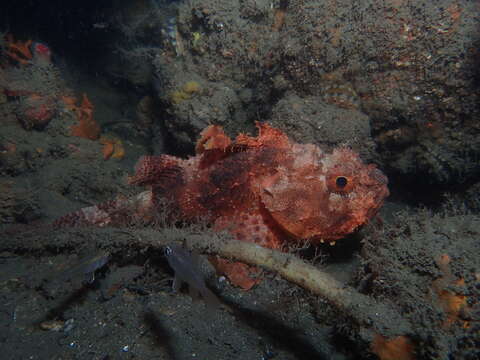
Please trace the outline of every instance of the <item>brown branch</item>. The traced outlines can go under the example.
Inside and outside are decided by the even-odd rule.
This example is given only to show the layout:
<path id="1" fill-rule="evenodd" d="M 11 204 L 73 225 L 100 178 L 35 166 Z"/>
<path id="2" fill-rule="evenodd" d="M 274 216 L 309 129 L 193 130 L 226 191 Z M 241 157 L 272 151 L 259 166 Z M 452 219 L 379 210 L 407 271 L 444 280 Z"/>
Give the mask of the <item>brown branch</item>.
<path id="1" fill-rule="evenodd" d="M 411 332 L 410 324 L 391 306 L 378 302 L 374 299 L 357 291 L 353 288 L 341 283 L 325 272 L 293 255 L 261 247 L 255 244 L 229 239 L 227 237 L 214 235 L 207 238 L 201 235 L 186 238 L 186 246 L 190 249 L 198 250 L 204 253 L 215 254 L 265 268 L 270 271 L 276 272 L 284 278 L 321 297 L 326 300 L 342 312 L 353 319 L 358 325 L 364 328 L 363 339 L 370 341 L 374 334 L 381 334 L 387 337 L 407 334 Z"/>

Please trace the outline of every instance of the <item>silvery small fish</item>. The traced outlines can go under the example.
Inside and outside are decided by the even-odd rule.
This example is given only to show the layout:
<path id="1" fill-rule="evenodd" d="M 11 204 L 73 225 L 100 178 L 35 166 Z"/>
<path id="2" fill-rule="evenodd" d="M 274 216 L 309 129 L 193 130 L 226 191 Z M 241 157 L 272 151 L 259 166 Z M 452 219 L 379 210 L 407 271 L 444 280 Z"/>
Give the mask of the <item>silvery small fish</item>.
<path id="1" fill-rule="evenodd" d="M 175 271 L 175 275 L 173 283 L 173 290 L 178 291 L 184 281 L 189 285 L 189 293 L 195 299 L 199 292 L 208 305 L 216 307 L 220 305 L 220 302 L 217 296 L 210 290 L 206 286 L 202 272 L 199 267 L 198 262 L 198 257 L 177 244 L 171 244 L 165 247 L 165 255 L 170 266 Z"/>

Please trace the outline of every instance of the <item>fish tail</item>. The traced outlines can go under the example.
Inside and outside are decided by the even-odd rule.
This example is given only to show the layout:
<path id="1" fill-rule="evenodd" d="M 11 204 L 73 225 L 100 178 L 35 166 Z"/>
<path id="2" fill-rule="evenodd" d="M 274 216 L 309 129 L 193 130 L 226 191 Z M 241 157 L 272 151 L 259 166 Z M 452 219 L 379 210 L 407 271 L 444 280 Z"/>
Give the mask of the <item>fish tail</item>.
<path id="1" fill-rule="evenodd" d="M 143 220 L 149 221 L 153 213 L 152 209 L 153 204 L 151 191 L 146 191 L 130 198 L 124 196 L 120 196 L 115 199 L 99 204 L 83 208 L 79 210 L 63 216 L 54 221 L 52 225 L 56 228 L 83 226 L 97 226 L 101 227 L 108 226 L 119 226 L 126 225 L 135 220 Z"/>

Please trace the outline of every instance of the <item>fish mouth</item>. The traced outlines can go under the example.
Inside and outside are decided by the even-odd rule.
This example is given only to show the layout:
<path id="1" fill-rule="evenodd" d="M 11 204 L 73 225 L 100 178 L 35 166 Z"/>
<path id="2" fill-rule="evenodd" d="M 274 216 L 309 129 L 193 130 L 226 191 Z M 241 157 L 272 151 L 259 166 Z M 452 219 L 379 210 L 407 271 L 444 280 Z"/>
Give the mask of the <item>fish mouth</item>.
<path id="1" fill-rule="evenodd" d="M 331 192 L 332 195 L 335 195 L 341 197 L 343 199 L 352 199 L 356 197 L 356 193 L 354 192 L 345 193 L 337 192 Z"/>

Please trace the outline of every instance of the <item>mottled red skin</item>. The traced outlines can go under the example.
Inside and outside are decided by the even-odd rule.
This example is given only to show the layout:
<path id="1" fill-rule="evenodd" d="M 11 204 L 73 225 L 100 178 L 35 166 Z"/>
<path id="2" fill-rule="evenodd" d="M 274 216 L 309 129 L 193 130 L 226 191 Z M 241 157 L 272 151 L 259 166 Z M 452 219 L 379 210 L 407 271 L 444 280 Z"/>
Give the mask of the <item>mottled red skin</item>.
<path id="1" fill-rule="evenodd" d="M 207 217 L 217 229 L 228 229 L 239 239 L 258 243 L 269 248 L 279 248 L 287 240 L 299 240 L 308 239 L 313 242 L 334 241 L 348 235 L 371 218 L 381 206 L 388 193 L 386 177 L 373 165 L 365 165 L 353 151 L 347 148 L 336 149 L 332 154 L 325 154 L 317 146 L 309 144 L 304 145 L 291 142 L 284 133 L 265 124 L 258 123 L 259 134 L 256 138 L 241 134 L 232 143 L 219 126 L 211 126 L 204 130 L 197 146 L 197 156 L 187 159 L 183 159 L 167 156 L 145 156 L 138 161 L 135 174 L 128 181 L 133 184 L 150 186 L 154 197 L 167 197 L 177 206 L 180 214 L 186 220 Z M 348 183 L 339 188 L 336 181 L 339 177 Z"/>
<path id="2" fill-rule="evenodd" d="M 148 186 L 150 190 L 141 194 L 143 201 L 130 201 L 136 208 L 135 212 L 145 214 L 156 210 L 160 205 L 159 199 L 168 198 L 184 221 L 194 221 L 199 218 L 209 220 L 217 230 L 227 230 L 240 240 L 253 242 L 269 248 L 280 248 L 287 242 L 309 240 L 313 243 L 333 242 L 351 233 L 374 216 L 388 194 L 386 177 L 373 165 L 365 165 L 356 153 L 347 148 L 338 148 L 329 155 L 313 144 L 298 144 L 293 142 L 281 131 L 263 123 L 256 123 L 260 133 L 255 138 L 241 134 L 232 142 L 219 126 L 209 126 L 202 133 L 196 149 L 197 155 L 188 159 L 182 159 L 166 155 L 142 157 L 137 164 L 135 174 L 128 179 L 130 184 Z M 257 280 L 246 279 L 247 270 L 239 265 L 220 262 L 216 264 L 225 271 L 240 278 L 236 284 L 244 288 L 252 287 Z M 108 215 L 110 207 L 117 209 L 128 202 L 116 200 L 115 204 L 102 207 L 101 226 L 117 222 Z M 86 213 L 93 220 L 98 211 L 91 207 L 76 213 L 86 218 Z"/>

